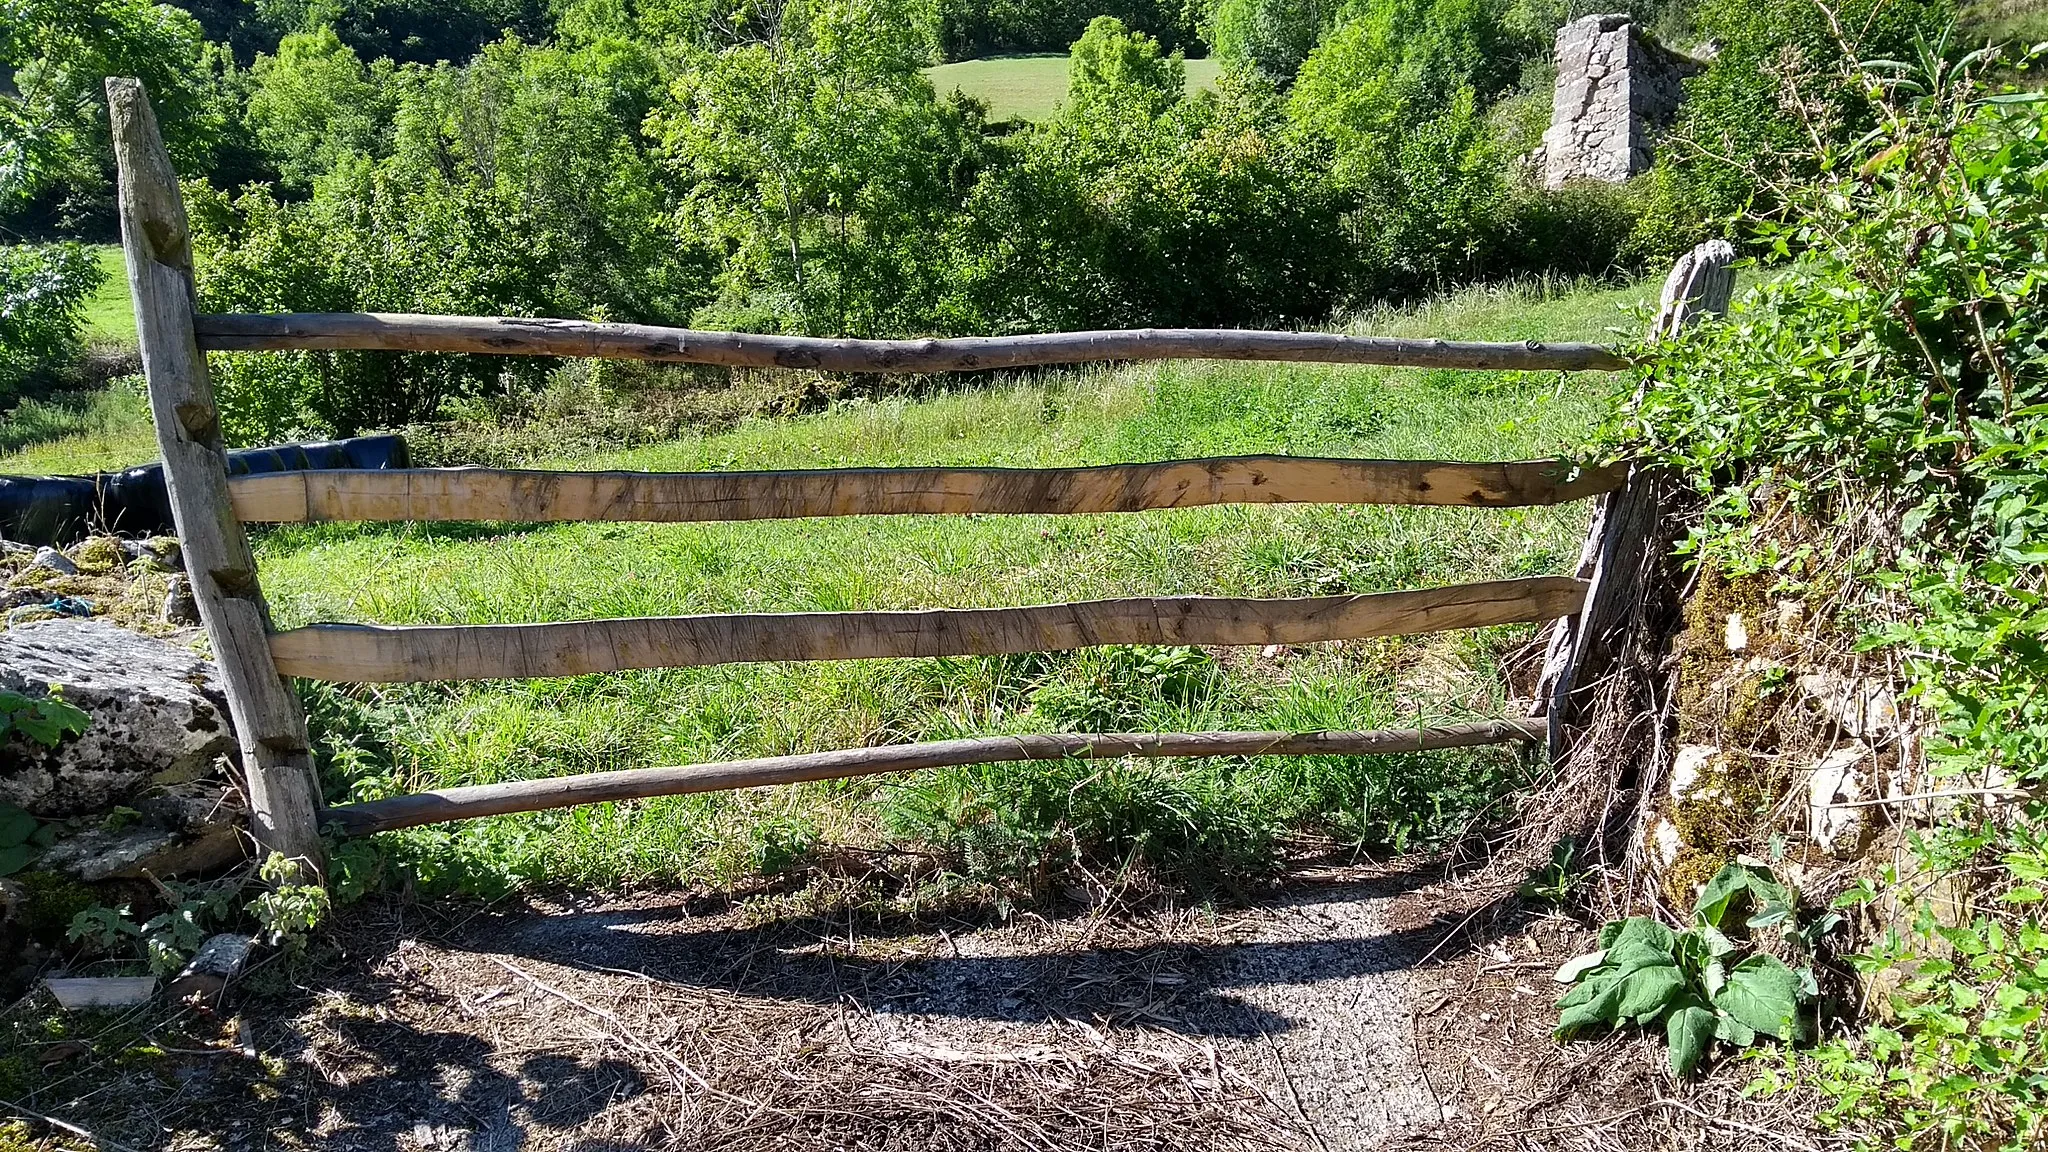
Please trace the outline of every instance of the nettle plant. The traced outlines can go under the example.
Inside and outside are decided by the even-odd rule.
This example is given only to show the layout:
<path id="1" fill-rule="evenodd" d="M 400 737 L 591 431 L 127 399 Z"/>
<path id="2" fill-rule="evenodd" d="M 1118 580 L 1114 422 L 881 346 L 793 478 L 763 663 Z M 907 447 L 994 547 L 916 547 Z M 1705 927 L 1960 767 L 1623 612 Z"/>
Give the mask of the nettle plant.
<path id="1" fill-rule="evenodd" d="M 1742 857 L 1721 869 L 1700 893 L 1689 929 L 1678 932 L 1646 916 L 1607 923 L 1601 931 L 1600 950 L 1572 959 L 1557 972 L 1558 981 L 1573 985 L 1561 1000 L 1557 1037 L 1564 1040 L 1594 1029 L 1663 1026 L 1672 1073 L 1681 1077 L 1694 1073 L 1718 1041 L 1739 1049 L 1755 1045 L 1761 1036 L 1790 1041 L 1806 1034 L 1805 1011 L 1818 992 L 1810 967 L 1794 968 L 1759 947 L 1757 934 L 1776 927 L 1799 957 L 1811 956 L 1812 942 L 1841 922 L 1833 913 L 1800 928 L 1793 893 L 1760 862 Z"/>
<path id="2" fill-rule="evenodd" d="M 0 741 L 17 732 L 30 741 L 52 748 L 67 735 L 83 735 L 91 719 L 86 712 L 64 701 L 54 691 L 42 699 L 9 690 L 0 690 Z M 24 870 L 54 839 L 55 826 L 40 822 L 34 815 L 14 805 L 0 804 L 0 877 Z"/>

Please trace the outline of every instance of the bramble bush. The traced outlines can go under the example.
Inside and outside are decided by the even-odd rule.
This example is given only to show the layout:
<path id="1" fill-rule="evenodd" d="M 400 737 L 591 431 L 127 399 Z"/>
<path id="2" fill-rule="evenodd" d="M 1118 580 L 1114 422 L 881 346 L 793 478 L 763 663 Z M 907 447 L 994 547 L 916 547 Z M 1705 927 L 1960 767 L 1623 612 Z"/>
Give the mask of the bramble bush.
<path id="1" fill-rule="evenodd" d="M 2001 61 L 1990 51 L 1949 59 L 1930 49 L 1915 64 L 1877 63 L 1864 72 L 1860 91 L 1876 129 L 1854 147 L 1817 156 L 1815 166 L 1845 175 L 1798 196 L 1772 243 L 1786 262 L 1719 322 L 1698 327 L 1654 366 L 1644 398 L 1611 429 L 1694 487 L 1706 508 L 1689 544 L 1700 564 L 1769 564 L 1768 522 L 1793 509 L 1842 539 L 1834 569 L 1806 577 L 1847 583 L 1865 646 L 1895 655 L 1938 733 L 1927 748 L 1938 787 L 1965 793 L 1954 813 L 1907 836 L 1905 859 L 1844 896 L 1843 906 L 1871 905 L 1880 934 L 1852 963 L 1869 981 L 1885 1023 L 1828 1041 L 1786 1073 L 1824 1089 L 1835 1101 L 1826 1115 L 1870 1148 L 2037 1148 L 2048 1134 L 2048 1047 L 2038 1023 L 2048 999 L 2048 940 L 2039 913 L 2047 870 L 2048 806 L 2033 798 L 2048 769 L 2048 469 L 2048 105 L 2040 92 L 1989 92 L 1978 78 Z M 2003 806 L 1967 795 L 1988 787 L 2021 790 Z M 1779 575 L 1794 595 L 1802 572 L 1785 566 Z"/>

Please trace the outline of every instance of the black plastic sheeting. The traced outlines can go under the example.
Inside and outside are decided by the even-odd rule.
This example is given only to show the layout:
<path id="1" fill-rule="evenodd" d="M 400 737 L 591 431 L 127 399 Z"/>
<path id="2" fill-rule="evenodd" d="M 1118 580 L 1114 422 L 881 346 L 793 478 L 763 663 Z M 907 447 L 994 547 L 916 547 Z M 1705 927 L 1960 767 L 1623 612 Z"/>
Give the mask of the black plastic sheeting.
<path id="1" fill-rule="evenodd" d="M 77 541 L 95 529 L 131 535 L 172 534 L 175 530 L 161 463 L 109 473 L 66 477 L 0 477 L 0 537 L 23 544 L 60 546 Z M 385 469 L 409 467 L 409 455 L 402 435 L 386 434 L 332 441 L 292 444 L 227 452 L 227 472 L 230 476 L 324 469 Z"/>

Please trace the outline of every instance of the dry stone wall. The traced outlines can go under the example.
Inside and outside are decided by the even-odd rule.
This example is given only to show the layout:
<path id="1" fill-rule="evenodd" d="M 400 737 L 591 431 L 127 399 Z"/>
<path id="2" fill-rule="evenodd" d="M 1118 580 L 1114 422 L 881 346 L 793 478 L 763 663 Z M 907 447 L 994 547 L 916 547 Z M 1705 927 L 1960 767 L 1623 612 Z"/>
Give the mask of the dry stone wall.
<path id="1" fill-rule="evenodd" d="M 1542 146 L 1544 185 L 1554 190 L 1576 179 L 1620 183 L 1652 166 L 1656 135 L 1672 123 L 1684 98 L 1683 79 L 1699 70 L 1700 64 L 1655 43 L 1623 13 L 1586 16 L 1559 29 L 1556 42 L 1557 81 L 1551 122 Z"/>

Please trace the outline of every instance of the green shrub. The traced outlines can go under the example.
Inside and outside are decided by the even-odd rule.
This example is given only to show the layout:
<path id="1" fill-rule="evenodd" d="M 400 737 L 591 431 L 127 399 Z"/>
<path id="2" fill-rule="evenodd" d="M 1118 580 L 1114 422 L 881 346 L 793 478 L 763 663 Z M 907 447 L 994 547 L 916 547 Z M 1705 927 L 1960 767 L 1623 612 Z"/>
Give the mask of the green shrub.
<path id="1" fill-rule="evenodd" d="M 0 403 L 10 403 L 30 388 L 55 381 L 73 366 L 83 347 L 81 326 L 84 305 L 105 280 L 105 272 L 89 250 L 75 243 L 36 246 L 0 244 Z"/>
<path id="2" fill-rule="evenodd" d="M 1872 906 L 1878 936 L 1852 964 L 1865 974 L 1884 1024 L 1826 1043 L 1787 1074 L 1819 1086 L 1835 1101 L 1824 1118 L 1848 1128 L 1860 1148 L 2037 1148 L 2048 1129 L 2048 1052 L 2037 1022 L 2048 999 L 2041 906 L 2048 807 L 2026 794 L 2003 809 L 1979 805 L 1966 794 L 1986 786 L 2036 785 L 2048 772 L 2048 586 L 2048 280 L 2040 272 L 2048 234 L 2048 106 L 2039 93 L 1988 95 L 1974 80 L 1993 60 L 1979 54 L 1898 74 L 1900 94 L 1925 93 L 1909 107 L 1884 106 L 1883 128 L 1840 163 L 1852 175 L 1802 194 L 1789 207 L 1798 224 L 1765 233 L 1789 260 L 1719 322 L 1696 329 L 1654 367 L 1640 406 L 1625 410 L 1617 430 L 1693 487 L 1706 508 L 1688 546 L 1699 563 L 1778 570 L 1783 594 L 1800 595 L 1802 575 L 1836 589 L 1864 643 L 1898 660 L 1921 709 L 1939 725 L 1928 751 L 1938 787 L 1966 793 L 1952 814 L 1908 837 L 1903 863 L 1863 882 L 1843 903 Z M 1828 551 L 1775 566 L 1768 524 L 1796 513 L 1828 533 Z"/>
<path id="3" fill-rule="evenodd" d="M 1785 191 L 1818 177 L 1824 163 L 1821 149 L 1844 147 L 1876 123 L 1881 108 L 1870 100 L 1858 63 L 1864 60 L 1915 60 L 1919 44 L 1942 37 L 1955 19 L 1954 0 L 1796 0 L 1762 4 L 1747 0 L 1705 0 L 1692 15 L 1699 32 L 1719 47 L 1707 70 L 1686 82 L 1687 98 L 1672 135 L 1660 145 L 1658 163 L 1645 189 L 1643 222 L 1629 244 L 1632 259 L 1659 263 L 1693 246 L 1704 234 L 1738 235 L 1742 220 L 1779 212 Z"/>
<path id="4" fill-rule="evenodd" d="M 649 50 L 613 40 L 571 51 L 500 40 L 467 64 L 363 70 L 347 48 L 319 35 L 287 42 L 288 51 L 260 63 L 252 116 L 289 175 L 312 184 L 311 198 L 299 202 L 260 185 L 231 196 L 189 183 L 201 307 L 221 311 L 392 311 L 682 321 L 705 293 L 694 249 L 678 250 L 665 225 L 670 204 L 639 126 L 655 100 L 660 78 Z M 535 388 L 551 368 L 546 360 L 373 353 L 291 353 L 222 357 L 215 361 L 224 428 L 231 441 L 245 442 L 302 434 L 345 434 L 432 419 L 445 400 Z M 376 106 L 389 106 L 388 121 L 365 115 Z"/>

